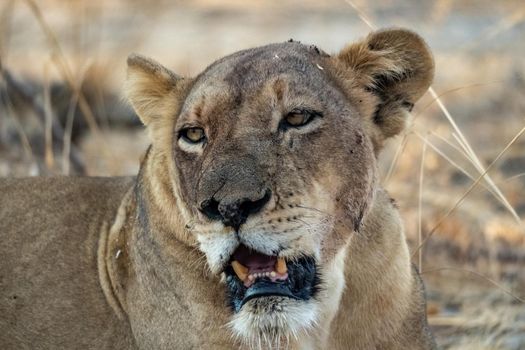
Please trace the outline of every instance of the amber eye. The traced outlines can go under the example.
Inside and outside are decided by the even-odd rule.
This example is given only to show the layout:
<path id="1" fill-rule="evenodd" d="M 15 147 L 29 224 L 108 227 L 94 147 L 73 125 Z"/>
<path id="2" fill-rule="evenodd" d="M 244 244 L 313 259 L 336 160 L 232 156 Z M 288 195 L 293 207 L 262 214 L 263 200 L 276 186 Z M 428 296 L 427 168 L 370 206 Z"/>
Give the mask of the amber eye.
<path id="1" fill-rule="evenodd" d="M 308 124 L 317 117 L 321 117 L 323 115 L 318 112 L 307 110 L 293 110 L 284 117 L 282 124 L 283 127 L 288 128 L 293 127 L 291 128 L 296 128 L 301 127 Z"/>
<path id="2" fill-rule="evenodd" d="M 186 141 L 190 143 L 202 143 L 205 139 L 206 138 L 205 133 L 203 129 L 198 127 L 189 127 L 191 128 L 182 129 L 180 132 L 180 137 L 181 137 Z"/>
<path id="3" fill-rule="evenodd" d="M 292 126 L 300 126 L 306 124 L 308 120 L 308 116 L 303 113 L 297 112 L 292 112 L 287 115 L 285 119 L 288 124 Z"/>

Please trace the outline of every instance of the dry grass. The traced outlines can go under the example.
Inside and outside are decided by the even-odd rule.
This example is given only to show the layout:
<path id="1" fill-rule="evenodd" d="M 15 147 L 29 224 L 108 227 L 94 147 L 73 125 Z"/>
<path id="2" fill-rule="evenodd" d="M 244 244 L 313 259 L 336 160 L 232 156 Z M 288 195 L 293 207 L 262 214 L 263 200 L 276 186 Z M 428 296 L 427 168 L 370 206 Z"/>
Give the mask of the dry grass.
<path id="1" fill-rule="evenodd" d="M 525 260 L 525 118 L 525 63 L 522 59 L 525 49 L 519 38 L 524 35 L 525 7 L 520 1 L 448 1 L 421 2 L 401 0 L 372 5 L 366 1 L 292 1 L 281 3 L 200 0 L 179 2 L 124 0 L 104 1 L 12 0 L 0 5 L 0 67 L 2 71 L 0 125 L 0 175 L 71 174 L 83 168 L 74 165 L 75 156 L 80 155 L 87 175 L 119 175 L 136 173 L 139 157 L 148 142 L 143 133 L 131 127 L 133 114 L 121 104 L 119 94 L 124 75 L 125 56 L 131 51 L 140 51 L 156 58 L 182 74 L 194 75 L 216 58 L 242 48 L 291 38 L 314 43 L 332 52 L 377 26 L 408 26 L 428 38 L 436 53 L 437 72 L 435 85 L 416 107 L 405 133 L 391 143 L 381 160 L 383 183 L 401 205 L 414 260 L 424 272 L 429 292 L 431 322 L 444 348 L 514 349 L 507 339 L 525 345 L 512 337 L 525 323 L 501 315 L 505 312 L 525 316 L 525 275 L 521 270 Z M 7 73 L 14 75 L 26 90 L 36 96 L 27 104 L 8 91 Z M 480 313 L 481 308 L 494 311 L 491 317 Z M 451 311 L 450 303 L 460 305 Z M 471 288 L 479 293 L 472 296 Z"/>

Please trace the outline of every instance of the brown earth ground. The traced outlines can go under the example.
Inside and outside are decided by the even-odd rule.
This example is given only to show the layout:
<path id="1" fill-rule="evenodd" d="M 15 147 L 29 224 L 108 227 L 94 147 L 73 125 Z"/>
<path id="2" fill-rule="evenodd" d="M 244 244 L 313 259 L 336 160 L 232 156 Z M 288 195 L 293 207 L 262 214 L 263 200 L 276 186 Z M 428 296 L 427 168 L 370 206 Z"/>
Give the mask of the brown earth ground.
<path id="1" fill-rule="evenodd" d="M 450 119 L 429 92 L 416 107 L 407 132 L 391 142 L 381 159 L 382 182 L 397 201 L 405 221 L 414 261 L 421 269 L 427 286 L 429 321 L 442 349 L 525 349 L 525 135 L 512 140 L 525 127 L 525 6 L 522 1 L 383 1 L 381 5 L 370 5 L 368 1 L 195 1 L 84 0 L 70 1 L 48 0 L 5 0 L 0 3 L 0 62 L 3 69 L 0 90 L 0 176 L 16 176 L 60 174 L 119 175 L 136 173 L 139 158 L 148 144 L 147 136 L 120 95 L 125 69 L 125 58 L 131 52 L 141 52 L 156 59 L 182 75 L 194 75 L 215 59 L 236 50 L 291 38 L 318 45 L 328 52 L 334 52 L 347 43 L 365 35 L 370 30 L 362 17 L 380 27 L 401 26 L 413 29 L 427 39 L 435 54 L 436 74 L 434 89 L 449 114 Z M 64 147 L 72 149 L 72 157 L 63 156 Z M 78 86 L 82 87 L 83 97 L 78 98 Z M 478 180 L 487 168 L 487 175 Z"/>

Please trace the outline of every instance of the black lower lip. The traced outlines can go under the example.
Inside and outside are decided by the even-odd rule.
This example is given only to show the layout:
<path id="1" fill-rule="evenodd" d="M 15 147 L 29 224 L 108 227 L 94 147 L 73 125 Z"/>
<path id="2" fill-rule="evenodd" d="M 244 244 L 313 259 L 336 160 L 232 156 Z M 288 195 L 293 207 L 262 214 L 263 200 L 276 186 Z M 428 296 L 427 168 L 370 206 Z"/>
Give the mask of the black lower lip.
<path id="1" fill-rule="evenodd" d="M 241 302 L 241 307 L 249 301 L 255 298 L 269 296 L 279 296 L 288 297 L 293 299 L 297 299 L 297 298 L 292 291 L 288 282 L 287 281 L 273 282 L 268 278 L 263 278 L 258 280 L 251 286 L 246 291 L 244 297 Z"/>
<path id="2" fill-rule="evenodd" d="M 235 312 L 239 312 L 243 305 L 256 298 L 272 296 L 280 296 L 298 300 L 308 300 L 315 296 L 319 288 L 320 281 L 317 272 L 315 261 L 312 257 L 303 257 L 287 264 L 288 270 L 288 278 L 284 281 L 279 281 L 273 282 L 268 278 L 262 278 L 258 279 L 247 289 L 235 274 L 230 265 L 225 270 L 228 294 L 228 301 L 230 305 Z"/>

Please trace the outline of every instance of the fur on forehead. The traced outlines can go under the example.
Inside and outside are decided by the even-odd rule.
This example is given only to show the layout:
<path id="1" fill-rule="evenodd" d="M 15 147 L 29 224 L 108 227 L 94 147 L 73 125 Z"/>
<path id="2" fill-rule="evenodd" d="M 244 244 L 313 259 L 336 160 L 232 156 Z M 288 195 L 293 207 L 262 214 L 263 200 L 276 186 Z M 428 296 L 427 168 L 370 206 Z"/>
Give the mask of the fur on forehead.
<path id="1" fill-rule="evenodd" d="M 281 76 L 287 76 L 303 83 L 307 80 L 317 79 L 321 78 L 316 64 L 329 56 L 313 46 L 304 45 L 297 42 L 284 42 L 286 43 L 271 44 L 264 46 L 241 51 L 222 58 L 214 62 L 196 77 L 192 90 L 200 91 L 204 89 L 210 89 L 228 91 L 233 94 L 246 94 L 253 90 L 257 90 L 262 82 Z"/>

